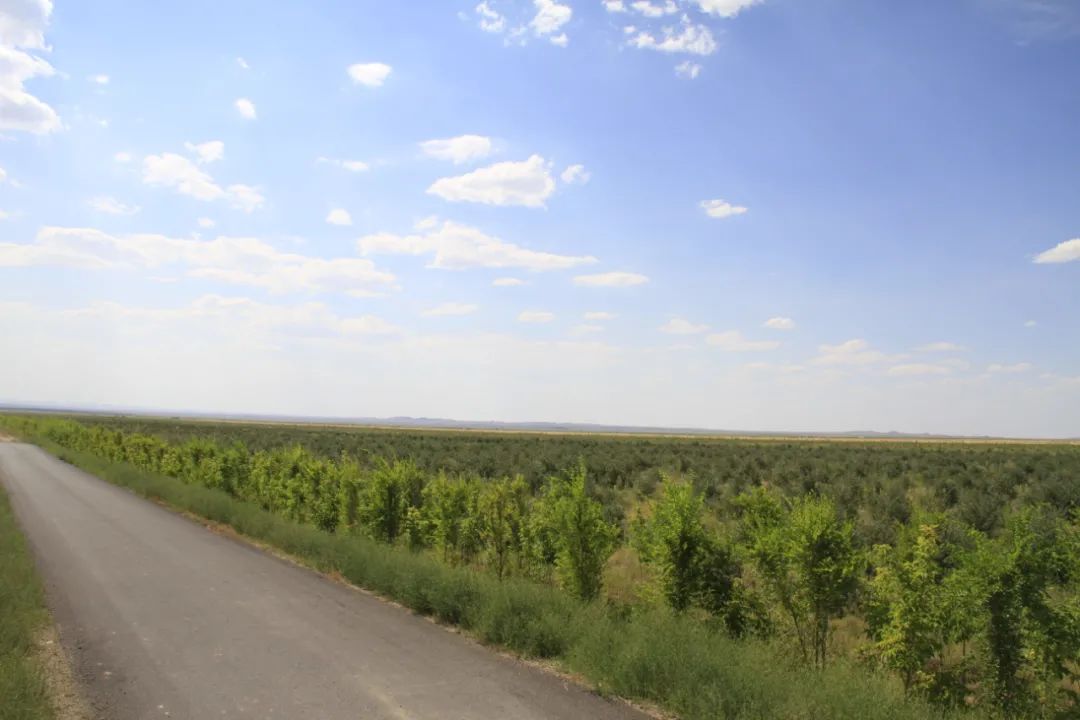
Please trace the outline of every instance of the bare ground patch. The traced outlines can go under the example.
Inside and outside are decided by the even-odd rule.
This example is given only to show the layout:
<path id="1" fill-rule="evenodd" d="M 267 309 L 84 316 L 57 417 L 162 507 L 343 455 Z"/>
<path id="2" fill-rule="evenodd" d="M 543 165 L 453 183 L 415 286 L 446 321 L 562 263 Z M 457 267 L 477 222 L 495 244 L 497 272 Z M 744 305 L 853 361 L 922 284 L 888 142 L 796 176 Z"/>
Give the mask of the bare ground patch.
<path id="1" fill-rule="evenodd" d="M 68 658 L 62 647 L 55 626 L 50 622 L 41 630 L 36 639 L 37 654 L 47 685 L 50 704 L 53 708 L 56 720 L 96 720 L 97 716 L 93 714 L 74 678 Z"/>

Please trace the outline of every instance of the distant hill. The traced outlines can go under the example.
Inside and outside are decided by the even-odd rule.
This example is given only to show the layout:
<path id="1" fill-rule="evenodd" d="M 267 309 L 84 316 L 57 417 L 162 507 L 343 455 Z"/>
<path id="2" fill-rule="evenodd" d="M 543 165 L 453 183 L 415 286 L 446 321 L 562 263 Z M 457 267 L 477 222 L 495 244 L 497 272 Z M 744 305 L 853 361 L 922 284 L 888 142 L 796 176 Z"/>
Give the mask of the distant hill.
<path id="1" fill-rule="evenodd" d="M 643 426 L 566 422 L 540 422 L 472 421 L 441 418 L 398 416 L 386 418 L 369 417 L 307 416 L 242 413 L 209 413 L 193 411 L 165 410 L 118 406 L 71 406 L 44 403 L 36 404 L 0 402 L 0 412 L 13 412 L 137 416 L 201 420 L 352 426 L 551 433 L 585 433 L 659 435 L 694 435 L 718 437 L 779 437 L 857 439 L 932 440 L 956 440 L 985 441 L 1014 439 L 994 436 L 949 435 L 866 430 L 812 432 L 808 431 L 753 431 L 691 427 Z M 1054 438 L 1069 442 L 1080 442 L 1079 438 Z"/>

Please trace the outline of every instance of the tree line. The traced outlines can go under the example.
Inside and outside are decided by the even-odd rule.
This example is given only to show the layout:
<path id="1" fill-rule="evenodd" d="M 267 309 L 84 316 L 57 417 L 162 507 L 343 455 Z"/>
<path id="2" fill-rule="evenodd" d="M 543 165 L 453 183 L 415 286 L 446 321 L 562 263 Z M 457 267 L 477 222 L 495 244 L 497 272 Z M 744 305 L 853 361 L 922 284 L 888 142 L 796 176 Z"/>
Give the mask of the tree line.
<path id="1" fill-rule="evenodd" d="M 704 483 L 688 473 L 664 472 L 654 489 L 623 494 L 618 513 L 584 461 L 573 462 L 536 483 L 519 474 L 484 478 L 478 473 L 425 469 L 413 460 L 342 454 L 331 459 L 297 445 L 252 449 L 236 439 L 226 443 L 193 432 L 182 441 L 90 423 L 43 417 L 2 418 L 16 432 L 224 492 L 291 520 L 341 534 L 360 534 L 434 556 L 448 565 L 482 568 L 499 578 L 512 576 L 555 585 L 581 600 L 606 602 L 619 612 L 636 612 L 634 605 L 622 607 L 604 592 L 616 552 L 639 561 L 650 582 L 642 597 L 733 637 L 767 638 L 800 663 L 822 669 L 842 654 L 894 674 L 910 694 L 955 708 L 973 708 L 1012 717 L 1071 717 L 1080 711 L 1080 520 L 1070 509 L 1038 501 L 1034 495 L 1000 509 L 1001 519 L 989 530 L 971 523 L 958 508 L 935 500 L 933 478 L 906 488 L 904 518 L 891 517 L 889 533 L 865 533 L 867 504 L 848 509 L 835 493 L 776 487 L 766 481 L 749 483 L 722 503 L 711 502 Z"/>

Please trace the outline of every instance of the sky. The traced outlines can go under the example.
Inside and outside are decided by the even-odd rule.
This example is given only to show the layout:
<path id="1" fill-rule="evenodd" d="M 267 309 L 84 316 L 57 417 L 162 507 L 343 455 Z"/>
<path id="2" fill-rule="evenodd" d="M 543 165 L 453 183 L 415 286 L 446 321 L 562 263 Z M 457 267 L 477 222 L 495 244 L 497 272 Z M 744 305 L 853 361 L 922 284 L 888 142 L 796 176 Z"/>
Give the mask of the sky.
<path id="1" fill-rule="evenodd" d="M 250 0 L 132 3 L 120 0 L 0 0 L 0 402 L 231 413 L 579 422 L 757 431 L 890 431 L 1037 437 L 1080 437 L 1080 5 L 1072 0 L 952 0 L 948 2 L 870 3 L 859 0 L 411 0 L 407 2 Z"/>

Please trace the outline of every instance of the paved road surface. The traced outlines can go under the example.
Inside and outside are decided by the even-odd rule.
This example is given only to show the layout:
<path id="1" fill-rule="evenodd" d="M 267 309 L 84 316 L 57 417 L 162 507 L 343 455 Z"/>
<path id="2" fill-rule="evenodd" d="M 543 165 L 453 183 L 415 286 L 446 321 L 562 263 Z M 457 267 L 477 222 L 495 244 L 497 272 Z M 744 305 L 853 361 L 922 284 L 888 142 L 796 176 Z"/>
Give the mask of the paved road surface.
<path id="1" fill-rule="evenodd" d="M 623 705 L 608 702 L 554 676 L 496 654 L 404 611 L 217 534 L 55 459 L 32 445 L 0 442 L 0 477 L 38 560 L 62 639 L 95 712 L 109 720 L 251 718 L 294 720 L 558 719 L 641 720 L 644 716 Z"/>

